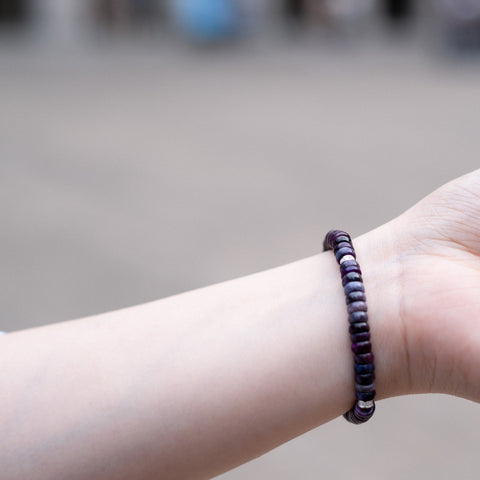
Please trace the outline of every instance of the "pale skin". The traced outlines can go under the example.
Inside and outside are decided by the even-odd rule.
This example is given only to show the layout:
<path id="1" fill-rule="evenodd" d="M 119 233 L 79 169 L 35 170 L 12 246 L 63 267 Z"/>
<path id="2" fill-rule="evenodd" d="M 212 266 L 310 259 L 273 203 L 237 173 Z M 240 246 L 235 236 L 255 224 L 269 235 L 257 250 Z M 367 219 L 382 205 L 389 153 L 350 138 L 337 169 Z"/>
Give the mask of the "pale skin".
<path id="1" fill-rule="evenodd" d="M 338 267 L 330 251 L 282 267 L 142 305 L 90 317 L 12 333 L 0 338 L 0 462 L 3 480 L 44 479 L 96 480 L 204 479 L 222 473 L 346 412 L 354 402 L 353 365 L 345 306 Z M 480 402 L 480 170 L 447 184 L 390 223 L 353 240 L 364 275 L 377 375 L 377 399 L 413 393 L 444 392 Z"/>

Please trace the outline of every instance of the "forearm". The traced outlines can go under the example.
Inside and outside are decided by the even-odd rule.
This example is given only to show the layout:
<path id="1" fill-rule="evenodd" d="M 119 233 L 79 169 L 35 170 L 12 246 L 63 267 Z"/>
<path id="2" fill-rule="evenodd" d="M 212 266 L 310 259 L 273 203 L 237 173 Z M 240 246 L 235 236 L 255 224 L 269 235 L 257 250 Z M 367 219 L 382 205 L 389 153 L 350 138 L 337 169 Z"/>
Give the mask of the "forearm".
<path id="1" fill-rule="evenodd" d="M 352 357 L 339 271 L 331 252 L 261 273 L 140 306 L 83 319 L 10 334 L 0 340 L 0 392 L 2 397 L 0 451 L 3 479 L 161 479 L 208 478 L 259 455 L 297 435 L 343 414 L 354 402 Z M 363 267 L 377 371 L 378 398 L 405 392 L 405 378 L 401 323 L 397 316 L 398 267 L 385 229 L 359 238 L 356 244 L 359 263 Z"/>

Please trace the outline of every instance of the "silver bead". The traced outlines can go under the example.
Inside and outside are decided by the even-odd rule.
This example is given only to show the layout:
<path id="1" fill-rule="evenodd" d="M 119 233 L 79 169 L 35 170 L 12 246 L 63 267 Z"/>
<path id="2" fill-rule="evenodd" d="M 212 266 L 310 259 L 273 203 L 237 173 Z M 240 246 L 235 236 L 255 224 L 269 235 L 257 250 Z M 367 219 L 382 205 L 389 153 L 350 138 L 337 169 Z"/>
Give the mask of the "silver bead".
<path id="1" fill-rule="evenodd" d="M 356 258 L 351 255 L 347 254 L 340 258 L 339 263 L 340 264 L 341 264 L 348 260 L 356 260 L 354 259 Z"/>
<path id="2" fill-rule="evenodd" d="M 372 400 L 366 401 L 358 400 L 358 406 L 363 409 L 368 409 L 373 407 L 374 405 L 374 401 Z"/>

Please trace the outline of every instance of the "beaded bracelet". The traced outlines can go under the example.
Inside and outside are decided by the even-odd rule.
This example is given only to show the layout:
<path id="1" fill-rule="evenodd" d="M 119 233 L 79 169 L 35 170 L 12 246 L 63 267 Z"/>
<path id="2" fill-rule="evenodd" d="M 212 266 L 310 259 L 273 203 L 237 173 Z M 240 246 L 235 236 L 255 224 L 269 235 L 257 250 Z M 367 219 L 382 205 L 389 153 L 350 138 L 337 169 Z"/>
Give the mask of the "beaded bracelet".
<path id="1" fill-rule="evenodd" d="M 353 407 L 343 415 L 346 420 L 355 424 L 360 424 L 366 422 L 372 417 L 375 410 L 375 383 L 374 360 L 370 338 L 365 291 L 360 267 L 356 260 L 356 254 L 349 234 L 339 230 L 331 230 L 326 236 L 324 242 L 324 251 L 333 249 L 336 259 L 339 264 L 348 312 L 349 330 L 351 341 L 351 349 L 354 355 L 355 381 L 356 401 Z"/>

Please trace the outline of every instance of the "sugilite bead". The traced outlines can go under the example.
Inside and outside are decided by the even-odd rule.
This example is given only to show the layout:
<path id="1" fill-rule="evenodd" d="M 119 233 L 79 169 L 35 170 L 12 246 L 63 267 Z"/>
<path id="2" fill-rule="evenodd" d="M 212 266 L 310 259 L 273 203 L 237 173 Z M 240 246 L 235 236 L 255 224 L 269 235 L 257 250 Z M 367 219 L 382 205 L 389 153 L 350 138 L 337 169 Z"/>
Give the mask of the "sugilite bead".
<path id="1" fill-rule="evenodd" d="M 343 415 L 345 419 L 351 423 L 356 424 L 363 424 L 371 418 L 374 413 L 375 409 L 375 403 L 370 407 L 365 408 L 360 406 L 358 401 L 356 402 L 353 408 L 347 412 Z"/>
<path id="2" fill-rule="evenodd" d="M 373 373 L 375 371 L 375 367 L 373 363 L 368 363 L 370 364 L 356 364 L 354 365 L 355 371 L 356 374 L 360 374 L 360 375 Z"/>
<path id="3" fill-rule="evenodd" d="M 370 340 L 362 342 L 354 343 L 351 344 L 351 348 L 352 352 L 358 355 L 359 354 L 366 354 L 370 352 L 372 347 Z"/>
<path id="4" fill-rule="evenodd" d="M 360 322 L 358 323 L 351 323 L 349 328 L 349 332 L 350 334 L 354 334 L 364 332 L 368 332 L 369 330 L 369 324 L 366 322 Z"/>
<path id="5" fill-rule="evenodd" d="M 368 322 L 368 313 L 364 311 L 356 311 L 351 313 L 350 312 L 348 319 L 350 323 Z"/>
<path id="6" fill-rule="evenodd" d="M 361 275 L 362 273 L 360 267 L 356 261 L 349 260 L 344 262 L 340 265 L 340 270 L 342 278 L 342 279 L 348 274 L 353 272 L 357 273 Z"/>
<path id="7" fill-rule="evenodd" d="M 342 280 L 342 284 L 344 287 L 347 283 L 352 282 L 362 282 L 362 276 L 357 272 L 350 272 L 343 276 Z"/>
<path id="8" fill-rule="evenodd" d="M 354 302 L 347 305 L 347 310 L 349 314 L 350 314 L 357 311 L 367 311 L 367 305 L 365 301 L 356 301 L 358 302 Z"/>
<path id="9" fill-rule="evenodd" d="M 375 379 L 375 374 L 376 373 L 373 372 L 366 374 L 356 374 L 355 377 L 355 382 L 359 384 L 366 385 L 373 383 Z"/>
<path id="10" fill-rule="evenodd" d="M 356 424 L 361 424 L 362 422 L 362 420 L 358 418 L 357 417 L 352 409 L 347 412 L 343 414 L 343 416 L 349 423 Z"/>
<path id="11" fill-rule="evenodd" d="M 363 292 L 365 291 L 363 283 L 359 281 L 348 282 L 344 287 L 344 291 L 345 295 L 354 291 L 359 291 Z"/>
<path id="12" fill-rule="evenodd" d="M 335 252 L 342 248 L 348 248 L 352 250 L 353 250 L 353 246 L 350 242 L 346 241 L 342 241 L 344 242 L 335 243 L 333 247 L 334 252 Z"/>
<path id="13" fill-rule="evenodd" d="M 343 233 L 335 237 L 334 243 L 337 244 L 346 242 L 347 243 L 351 244 L 351 239 L 349 235 L 344 232 L 340 232 Z"/>
<path id="14" fill-rule="evenodd" d="M 342 272 L 349 267 L 357 267 L 359 268 L 358 262 L 354 259 L 349 259 L 347 260 L 346 260 L 340 264 L 340 268 L 341 272 Z"/>
<path id="15" fill-rule="evenodd" d="M 370 340 L 370 332 L 360 332 L 362 333 L 352 334 L 351 333 L 350 337 L 352 343 L 357 343 L 366 341 Z"/>
<path id="16" fill-rule="evenodd" d="M 370 418 L 373 414 L 375 410 L 375 405 L 374 403 L 371 407 L 365 408 L 361 407 L 357 401 L 353 409 L 354 413 L 357 418 L 362 419 L 362 423 Z"/>
<path id="17" fill-rule="evenodd" d="M 356 415 L 353 409 L 345 413 L 343 416 L 347 421 L 353 424 L 361 424 L 368 420 L 369 419 L 364 419 L 360 416 Z"/>
<path id="18" fill-rule="evenodd" d="M 355 388 L 356 392 L 363 393 L 375 391 L 375 382 L 370 383 L 372 384 L 365 385 L 356 383 L 355 386 Z"/>
<path id="19" fill-rule="evenodd" d="M 345 296 L 346 302 L 348 304 L 358 301 L 366 301 L 366 297 L 364 292 L 358 291 L 355 291 L 351 292 Z"/>
<path id="20" fill-rule="evenodd" d="M 335 255 L 337 262 L 340 262 L 341 258 L 346 255 L 349 255 L 355 258 L 355 253 L 353 248 L 349 246 L 347 247 L 343 247 L 335 251 Z M 342 263 L 346 263 L 353 260 L 349 259 Z"/>
<path id="21" fill-rule="evenodd" d="M 355 355 L 354 354 L 354 359 L 355 363 L 360 364 L 374 363 L 374 354 L 371 352 L 368 353 L 366 353 Z"/>
<path id="22" fill-rule="evenodd" d="M 376 393 L 376 392 L 374 389 L 373 391 L 365 392 L 360 392 L 356 391 L 355 393 L 357 400 L 365 401 L 374 400 Z"/>
<path id="23" fill-rule="evenodd" d="M 335 243 L 345 241 L 351 242 L 350 236 L 346 232 L 338 230 L 331 230 L 326 236 L 324 242 L 324 249 L 326 250 L 333 247 Z"/>

